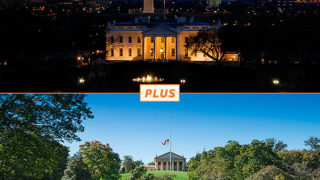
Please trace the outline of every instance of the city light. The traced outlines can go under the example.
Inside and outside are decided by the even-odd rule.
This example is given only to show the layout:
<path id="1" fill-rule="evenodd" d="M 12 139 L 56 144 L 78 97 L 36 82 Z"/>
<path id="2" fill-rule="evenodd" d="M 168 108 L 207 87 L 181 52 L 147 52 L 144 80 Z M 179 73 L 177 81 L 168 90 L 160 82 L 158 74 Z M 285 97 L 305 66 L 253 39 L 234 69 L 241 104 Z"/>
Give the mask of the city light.
<path id="1" fill-rule="evenodd" d="M 187 83 L 186 82 L 186 79 L 180 79 L 180 83 L 183 84 Z"/>
<path id="2" fill-rule="evenodd" d="M 273 79 L 272 83 L 275 85 L 279 85 L 280 83 L 281 82 L 277 79 Z"/>
<path id="3" fill-rule="evenodd" d="M 165 81 L 163 80 L 165 79 L 154 76 L 150 75 L 145 75 L 147 76 L 139 77 L 132 79 L 133 82 L 150 83 L 159 82 Z"/>
<path id="4" fill-rule="evenodd" d="M 81 79 L 80 77 L 78 81 L 79 83 L 80 84 L 84 84 L 85 83 L 85 79 L 81 77 Z"/>

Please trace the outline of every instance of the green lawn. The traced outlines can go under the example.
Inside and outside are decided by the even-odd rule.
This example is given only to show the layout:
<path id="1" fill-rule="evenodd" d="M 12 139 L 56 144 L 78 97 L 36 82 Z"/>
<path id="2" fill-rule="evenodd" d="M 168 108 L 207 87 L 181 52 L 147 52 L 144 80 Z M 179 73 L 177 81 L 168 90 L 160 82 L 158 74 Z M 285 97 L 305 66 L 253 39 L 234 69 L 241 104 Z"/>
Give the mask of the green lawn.
<path id="1" fill-rule="evenodd" d="M 147 174 L 154 174 L 156 176 L 166 174 L 174 174 L 177 176 L 173 179 L 176 180 L 187 180 L 187 172 L 175 171 L 147 171 Z M 121 174 L 121 180 L 125 180 L 131 175 L 128 173 L 123 173 L 125 174 Z"/>

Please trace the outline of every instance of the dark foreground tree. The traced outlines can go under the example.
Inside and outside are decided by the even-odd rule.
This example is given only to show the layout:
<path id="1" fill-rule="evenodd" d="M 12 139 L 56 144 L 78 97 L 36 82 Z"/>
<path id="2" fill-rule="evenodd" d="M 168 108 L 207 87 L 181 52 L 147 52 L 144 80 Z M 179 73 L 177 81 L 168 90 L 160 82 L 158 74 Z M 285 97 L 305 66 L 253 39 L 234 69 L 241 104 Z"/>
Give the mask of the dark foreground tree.
<path id="1" fill-rule="evenodd" d="M 218 33 L 219 32 L 212 29 L 209 29 L 205 30 L 200 30 L 197 35 L 189 37 L 187 42 L 186 43 L 186 48 L 190 49 L 192 53 L 192 54 L 196 54 L 199 52 L 203 53 L 214 61 L 218 63 L 222 62 L 225 54 L 225 50 L 224 52 L 221 47 L 221 43 L 219 39 Z"/>
<path id="2" fill-rule="evenodd" d="M 65 169 L 63 178 L 60 180 L 91 180 L 91 176 L 87 166 L 85 165 L 83 161 L 83 157 L 81 156 L 80 152 L 79 152 L 75 154 L 70 158 L 69 159 L 67 166 L 67 168 Z"/>
<path id="3" fill-rule="evenodd" d="M 84 101 L 84 95 L 0 95 L 0 178 L 27 179 L 61 179 L 67 160 L 68 149 L 60 144 L 59 141 L 67 141 L 80 140 L 76 133 L 83 131 L 82 121 L 93 117 L 92 113 Z"/>
<path id="4" fill-rule="evenodd" d="M 88 167 L 88 169 L 91 175 L 92 179 L 96 179 L 98 180 L 102 179 L 107 180 L 115 180 L 119 179 L 120 175 L 119 174 L 120 165 L 121 161 L 118 154 L 114 152 L 108 144 L 105 145 L 98 141 L 93 141 L 91 142 L 86 142 L 82 145 L 80 145 L 80 150 L 81 154 L 83 157 L 83 161 Z"/>

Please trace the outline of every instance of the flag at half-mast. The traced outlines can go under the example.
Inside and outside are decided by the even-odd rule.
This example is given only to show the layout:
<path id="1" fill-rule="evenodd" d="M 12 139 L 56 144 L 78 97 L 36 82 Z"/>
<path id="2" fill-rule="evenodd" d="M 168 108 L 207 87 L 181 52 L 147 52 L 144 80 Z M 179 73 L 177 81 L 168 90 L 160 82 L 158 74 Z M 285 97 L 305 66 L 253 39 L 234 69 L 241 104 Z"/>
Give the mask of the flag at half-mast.
<path id="1" fill-rule="evenodd" d="M 166 145 L 169 144 L 169 139 L 166 139 L 163 143 L 162 141 L 162 145 Z"/>

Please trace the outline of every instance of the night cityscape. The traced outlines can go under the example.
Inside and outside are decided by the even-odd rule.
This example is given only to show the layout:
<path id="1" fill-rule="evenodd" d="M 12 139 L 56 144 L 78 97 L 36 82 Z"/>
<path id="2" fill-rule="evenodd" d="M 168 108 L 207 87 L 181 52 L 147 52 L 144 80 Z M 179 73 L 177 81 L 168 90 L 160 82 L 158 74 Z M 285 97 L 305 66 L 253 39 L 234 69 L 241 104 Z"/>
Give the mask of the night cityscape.
<path id="1" fill-rule="evenodd" d="M 150 0 L 26 0 L 0 0 L 0 91 L 7 92 L 139 92 L 139 83 L 152 83 L 181 84 L 181 92 L 320 92 L 320 63 L 320 1 L 314 0 L 277 1 L 273 0 L 232 0 L 228 1 L 212 0 Z"/>

